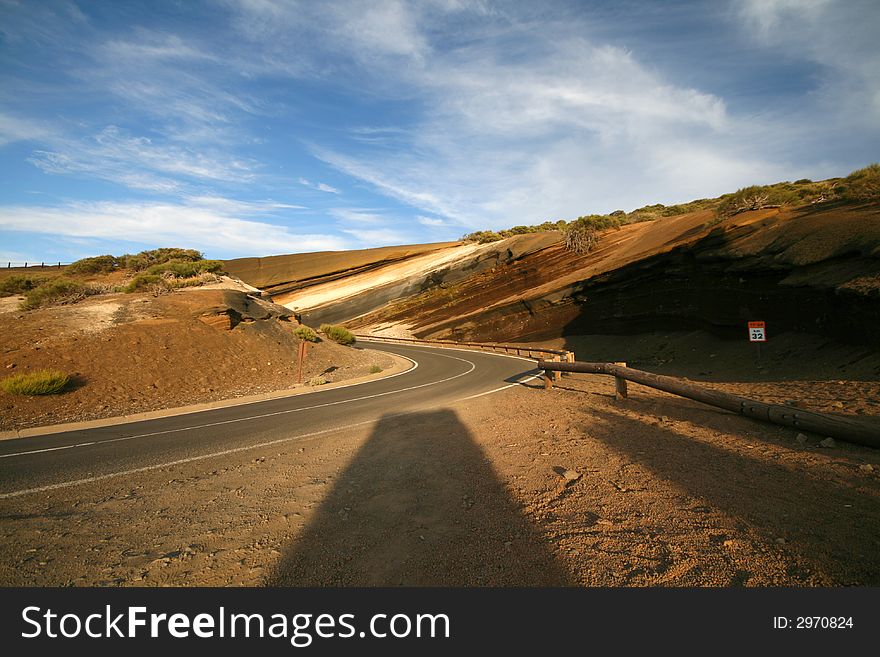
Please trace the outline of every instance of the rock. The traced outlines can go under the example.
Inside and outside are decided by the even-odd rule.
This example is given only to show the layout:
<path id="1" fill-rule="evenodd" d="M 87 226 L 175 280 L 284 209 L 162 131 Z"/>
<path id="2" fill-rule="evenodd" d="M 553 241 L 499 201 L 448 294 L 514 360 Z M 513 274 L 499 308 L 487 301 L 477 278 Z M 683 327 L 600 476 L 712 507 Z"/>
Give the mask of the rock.
<path id="1" fill-rule="evenodd" d="M 859 470 L 866 473 L 872 473 L 874 470 L 874 466 L 871 464 L 863 464 L 859 466 Z"/>
<path id="2" fill-rule="evenodd" d="M 844 403 L 840 401 L 837 401 L 831 404 L 835 408 L 843 409 L 844 407 Z"/>
<path id="3" fill-rule="evenodd" d="M 798 433 L 796 437 L 796 441 L 800 444 L 803 445 L 807 443 L 808 439 L 806 435 L 802 433 Z"/>
<path id="4" fill-rule="evenodd" d="M 200 321 L 207 325 L 220 330 L 231 330 L 234 326 L 233 318 L 230 314 L 222 313 L 211 314 L 203 315 L 198 318 Z"/>
<path id="5" fill-rule="evenodd" d="M 16 367 L 16 365 L 15 363 L 11 363 L 6 366 L 7 369 L 12 369 Z"/>
<path id="6" fill-rule="evenodd" d="M 786 543 L 786 539 L 782 538 L 778 538 L 774 541 L 778 544 L 781 545 L 785 545 Z"/>
<path id="7" fill-rule="evenodd" d="M 819 442 L 819 446 L 826 448 L 832 448 L 836 447 L 836 442 L 832 437 L 828 437 Z"/>
<path id="8" fill-rule="evenodd" d="M 582 474 L 576 471 L 568 469 L 562 466 L 555 466 L 552 468 L 555 473 L 561 477 L 566 481 L 566 486 L 577 481 L 582 477 Z"/>

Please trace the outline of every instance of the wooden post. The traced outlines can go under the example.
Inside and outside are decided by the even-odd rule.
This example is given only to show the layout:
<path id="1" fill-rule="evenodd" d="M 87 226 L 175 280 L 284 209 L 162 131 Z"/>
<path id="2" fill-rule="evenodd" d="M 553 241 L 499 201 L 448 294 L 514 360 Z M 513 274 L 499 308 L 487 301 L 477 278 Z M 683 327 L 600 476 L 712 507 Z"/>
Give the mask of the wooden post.
<path id="1" fill-rule="evenodd" d="M 553 386 L 553 377 L 551 371 L 544 370 L 543 378 L 544 384 L 544 389 L 551 389 Z"/>
<path id="2" fill-rule="evenodd" d="M 562 376 L 562 372 L 560 371 L 554 371 L 553 373 L 553 377 L 554 381 L 560 381 Z M 556 362 L 561 361 L 561 358 L 558 356 L 554 356 L 553 360 Z"/>
<path id="3" fill-rule="evenodd" d="M 615 376 L 615 399 L 628 398 L 627 379 Z M 626 367 L 626 362 L 615 362 L 614 364 L 619 366 Z"/>

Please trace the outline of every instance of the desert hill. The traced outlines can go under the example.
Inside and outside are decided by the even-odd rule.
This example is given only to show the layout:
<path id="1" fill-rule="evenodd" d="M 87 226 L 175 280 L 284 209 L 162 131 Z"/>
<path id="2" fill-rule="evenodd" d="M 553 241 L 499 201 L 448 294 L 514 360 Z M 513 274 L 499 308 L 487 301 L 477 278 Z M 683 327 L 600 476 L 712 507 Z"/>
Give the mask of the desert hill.
<path id="1" fill-rule="evenodd" d="M 5 297 L 0 319 L 0 332 L 3 336 L 2 376 L 53 369 L 68 373 L 72 380 L 63 394 L 33 397 L 0 392 L 0 431 L 124 415 L 259 394 L 297 387 L 297 351 L 300 341 L 294 331 L 299 324 L 288 309 L 258 298 L 227 278 L 204 288 L 186 288 L 163 294 L 117 292 L 92 296 L 73 304 L 55 305 L 28 311 L 18 310 L 16 297 Z M 368 375 L 375 364 L 385 370 L 393 364 L 386 355 L 322 340 L 311 345 L 303 370 L 303 380 L 338 381 Z"/>

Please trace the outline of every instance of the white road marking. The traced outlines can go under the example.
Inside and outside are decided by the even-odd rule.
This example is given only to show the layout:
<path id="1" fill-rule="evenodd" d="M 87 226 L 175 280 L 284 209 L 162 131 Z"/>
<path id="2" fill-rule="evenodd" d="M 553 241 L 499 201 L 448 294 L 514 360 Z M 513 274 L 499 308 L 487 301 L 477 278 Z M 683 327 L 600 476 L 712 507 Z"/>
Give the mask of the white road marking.
<path id="1" fill-rule="evenodd" d="M 116 477 L 146 472 L 154 470 L 227 455 L 279 444 L 300 439 L 304 439 L 328 433 L 349 429 L 376 422 L 376 420 L 372 419 L 366 421 L 296 436 L 292 436 L 247 446 L 239 447 L 212 453 L 190 457 L 169 462 L 75 480 L 67 481 L 49 485 L 4 493 L 0 493 L 0 499 L 7 499 L 24 495 L 60 489 L 82 484 L 91 483 Z"/>
<path id="2" fill-rule="evenodd" d="M 121 476 L 136 474 L 261 448 L 298 440 L 302 440 L 329 433 L 346 430 L 373 423 L 378 420 L 372 419 L 365 421 L 310 433 L 278 439 L 197 456 L 189 457 L 159 464 L 57 483 L 39 487 L 18 490 L 0 494 L 0 499 L 8 499 L 25 495 L 50 491 L 109 479 Z M 293 409 L 232 420 L 152 433 L 49 449 L 6 455 L 4 457 L 83 446 L 188 430 L 284 414 L 308 409 Z M 467 363 L 471 366 L 467 371 L 441 380 L 393 391 L 366 396 L 350 400 L 344 400 L 309 407 L 309 409 L 324 407 L 357 400 L 368 399 L 430 386 L 456 379 L 471 373 L 477 367 L 473 362 L 460 358 L 443 354 L 437 354 L 449 358 Z M 522 381 L 497 388 L 492 390 L 456 400 L 461 401 L 494 393 L 520 384 L 539 376 L 534 375 Z M 384 417 L 396 417 L 408 415 L 420 411 L 410 411 Z M 417 368 L 419 363 L 412 361 Z"/>
<path id="3" fill-rule="evenodd" d="M 140 434 L 78 444 L 33 450 L 0 455 L 1 459 L 86 446 L 124 441 L 140 438 L 205 428 L 298 412 L 369 399 L 399 393 L 442 383 L 470 374 L 476 368 L 475 364 L 464 359 L 444 354 L 437 355 L 467 363 L 470 367 L 467 371 L 444 379 L 401 389 L 354 398 L 305 407 L 255 415 L 221 421 Z M 412 359 L 402 356 L 413 363 L 415 367 L 406 371 L 410 372 L 418 367 L 418 363 Z"/>

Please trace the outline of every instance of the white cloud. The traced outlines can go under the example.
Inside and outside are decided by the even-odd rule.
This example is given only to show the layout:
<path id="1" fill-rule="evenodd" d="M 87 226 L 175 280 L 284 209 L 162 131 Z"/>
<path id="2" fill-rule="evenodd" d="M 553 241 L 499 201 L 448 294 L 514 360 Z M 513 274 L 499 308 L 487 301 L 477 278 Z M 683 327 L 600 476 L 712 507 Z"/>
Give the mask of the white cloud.
<path id="1" fill-rule="evenodd" d="M 53 150 L 36 150 L 27 160 L 48 174 L 82 174 L 122 184 L 132 188 L 167 193 L 184 189 L 184 180 L 207 181 L 245 182 L 254 179 L 254 163 L 218 154 L 201 152 L 167 143 L 160 144 L 147 137 L 130 136 L 116 126 L 109 126 L 89 139 L 52 139 Z"/>
<path id="2" fill-rule="evenodd" d="M 389 218 L 383 215 L 370 210 L 347 208 L 333 208 L 329 210 L 331 215 L 346 223 L 369 224 L 373 225 L 389 223 Z"/>
<path id="3" fill-rule="evenodd" d="M 447 224 L 441 219 L 434 218 L 420 215 L 416 218 L 419 223 L 425 226 L 431 227 L 444 226 Z"/>
<path id="4" fill-rule="evenodd" d="M 235 216 L 245 210 L 256 216 L 285 206 L 271 203 L 263 204 L 208 198 L 181 204 L 166 203 L 76 202 L 60 206 L 0 206 L 0 230 L 135 242 L 160 246 L 171 245 L 243 256 L 262 256 L 272 254 L 341 249 L 350 248 L 350 241 L 333 235 L 295 232 L 286 227 L 258 220 L 242 219 Z"/>
<path id="5" fill-rule="evenodd" d="M 4 113 L 0 113 L 0 146 L 17 141 L 26 141 L 39 140 L 44 138 L 51 134 L 51 130 L 41 122 L 24 119 L 12 116 Z"/>
<path id="6" fill-rule="evenodd" d="M 313 189 L 324 192 L 336 194 L 341 194 L 340 190 L 322 182 L 314 183 L 305 178 L 300 177 L 298 181 L 300 184 Z"/>
<path id="7" fill-rule="evenodd" d="M 880 13 L 875 0 L 849 0 L 845 3 L 828 0 L 742 0 L 739 5 L 740 13 L 749 32 L 761 46 L 771 51 L 781 52 L 792 60 L 806 60 L 819 65 L 816 73 L 819 83 L 815 95 L 826 117 L 837 119 L 840 125 L 854 124 L 868 127 L 875 135 L 880 121 L 880 48 L 877 43 L 880 32 Z M 831 127 L 825 119 L 823 129 Z"/>

